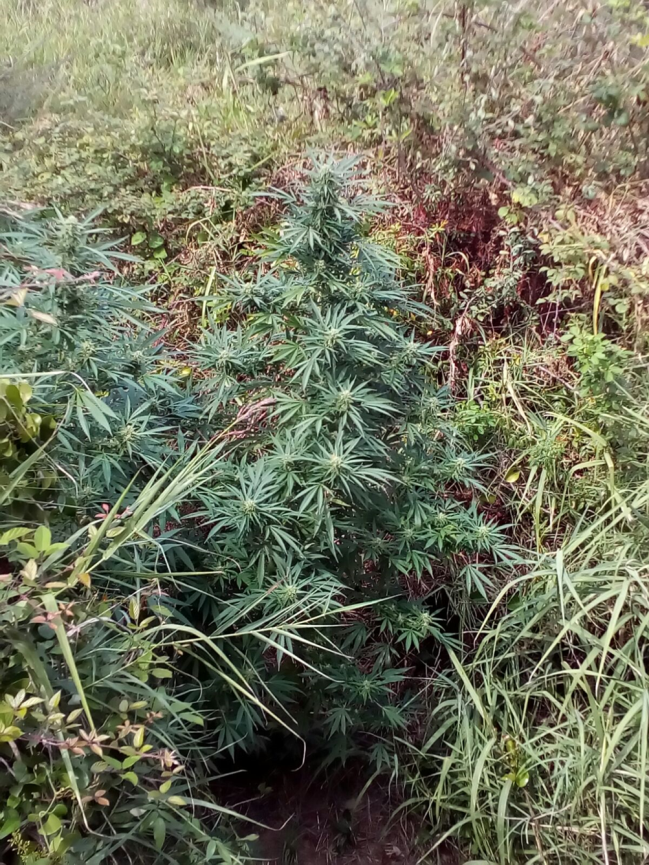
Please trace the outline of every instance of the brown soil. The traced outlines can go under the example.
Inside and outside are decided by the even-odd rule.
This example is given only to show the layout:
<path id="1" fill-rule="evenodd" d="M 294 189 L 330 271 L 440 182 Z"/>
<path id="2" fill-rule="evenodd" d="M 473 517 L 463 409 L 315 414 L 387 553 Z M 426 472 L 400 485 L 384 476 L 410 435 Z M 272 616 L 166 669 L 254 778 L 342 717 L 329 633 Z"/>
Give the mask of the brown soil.
<path id="1" fill-rule="evenodd" d="M 247 823 L 240 828 L 246 833 L 254 832 L 259 838 L 251 843 L 250 854 L 253 859 L 265 865 L 386 865 L 415 865 L 420 856 L 415 851 L 415 828 L 407 818 L 390 820 L 399 803 L 398 797 L 382 782 L 377 781 L 361 796 L 364 779 L 360 772 L 342 771 L 328 776 L 316 775 L 308 767 L 295 772 L 289 772 L 273 780 L 272 784 L 260 784 L 253 798 L 235 803 L 239 812 L 270 828 L 261 828 Z M 240 793 L 245 793 L 243 783 Z"/>

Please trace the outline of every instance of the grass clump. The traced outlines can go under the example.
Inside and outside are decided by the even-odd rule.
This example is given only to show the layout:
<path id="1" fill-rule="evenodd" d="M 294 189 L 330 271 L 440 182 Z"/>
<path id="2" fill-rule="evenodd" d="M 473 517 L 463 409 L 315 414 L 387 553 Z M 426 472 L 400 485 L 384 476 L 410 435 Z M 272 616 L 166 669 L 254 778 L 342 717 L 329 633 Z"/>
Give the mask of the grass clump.
<path id="1" fill-rule="evenodd" d="M 461 659 L 454 658 L 454 670 L 441 678 L 422 743 L 411 754 L 411 779 L 415 800 L 424 807 L 438 836 L 431 849 L 436 849 L 449 837 L 467 842 L 472 854 L 488 861 L 569 862 L 634 862 L 646 857 L 647 680 L 643 655 L 646 638 L 646 530 L 640 540 L 620 544 L 616 530 L 639 510 L 646 511 L 646 484 L 624 502 L 607 508 L 594 525 L 580 528 L 557 554 L 543 558 L 538 566 L 508 586 L 496 600 L 477 633 L 479 648 Z M 498 605 L 506 602 L 508 610 L 497 616 Z"/>

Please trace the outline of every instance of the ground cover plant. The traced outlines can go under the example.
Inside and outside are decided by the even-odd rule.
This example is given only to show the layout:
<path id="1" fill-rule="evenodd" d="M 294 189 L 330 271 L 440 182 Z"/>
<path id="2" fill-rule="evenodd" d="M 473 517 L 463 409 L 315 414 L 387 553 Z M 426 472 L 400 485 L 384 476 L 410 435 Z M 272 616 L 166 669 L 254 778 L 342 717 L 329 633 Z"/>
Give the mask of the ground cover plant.
<path id="1" fill-rule="evenodd" d="M 0 849 L 6 862 L 335 862 L 636 863 L 648 858 L 646 638 L 649 422 L 647 418 L 647 9 L 635 0 L 531 6 L 504 2 L 285 2 L 0 0 L 0 603 Z"/>

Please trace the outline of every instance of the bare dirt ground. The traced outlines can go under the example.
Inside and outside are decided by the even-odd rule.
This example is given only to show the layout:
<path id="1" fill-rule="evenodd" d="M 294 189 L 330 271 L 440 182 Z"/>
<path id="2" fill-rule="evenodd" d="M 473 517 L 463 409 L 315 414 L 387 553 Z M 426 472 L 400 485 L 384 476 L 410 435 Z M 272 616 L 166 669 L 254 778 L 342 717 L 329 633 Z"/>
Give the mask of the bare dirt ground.
<path id="1" fill-rule="evenodd" d="M 258 834 L 257 840 L 251 842 L 250 857 L 265 865 L 389 865 L 415 865 L 421 854 L 416 852 L 416 829 L 405 816 L 389 819 L 399 804 L 398 794 L 377 780 L 363 793 L 363 786 L 366 776 L 352 769 L 342 770 L 324 776 L 306 767 L 294 772 L 284 772 L 255 786 L 254 772 L 238 775 L 240 787 L 236 792 L 244 797 L 233 803 L 239 812 L 270 828 L 262 828 L 246 823 L 245 832 Z"/>

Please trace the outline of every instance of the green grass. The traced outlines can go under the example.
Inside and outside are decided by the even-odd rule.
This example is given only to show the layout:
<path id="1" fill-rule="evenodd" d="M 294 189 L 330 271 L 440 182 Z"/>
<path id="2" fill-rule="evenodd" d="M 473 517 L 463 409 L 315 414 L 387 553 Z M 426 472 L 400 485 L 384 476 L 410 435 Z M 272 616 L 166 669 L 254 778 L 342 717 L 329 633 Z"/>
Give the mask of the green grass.
<path id="1" fill-rule="evenodd" d="M 647 835 L 647 734 L 649 722 L 649 685 L 644 658 L 649 620 L 646 559 L 649 536 L 644 529 L 624 543 L 618 532 L 628 521 L 628 511 L 646 514 L 649 490 L 645 484 L 634 496 L 606 510 L 598 521 L 577 531 L 556 554 L 544 558 L 500 593 L 475 635 L 479 649 L 455 663 L 460 679 L 444 675 L 434 690 L 427 733 L 411 756 L 413 802 L 423 806 L 438 834 L 430 852 L 450 837 L 460 846 L 469 839 L 472 856 L 490 862 L 632 862 L 642 860 L 649 851 Z"/>
<path id="2" fill-rule="evenodd" d="M 0 54 L 12 59 L 16 73 L 32 71 L 45 90 L 32 108 L 68 114 L 102 111 L 123 117 L 156 99 L 176 101 L 185 96 L 192 85 L 198 87 L 206 83 L 220 94 L 228 59 L 221 47 L 221 18 L 208 7 L 195 7 L 182 1 L 140 0 L 134 3 L 87 3 L 75 0 L 49 0 L 36 4 L 3 0 L 0 10 L 4 21 L 0 42 Z"/>

